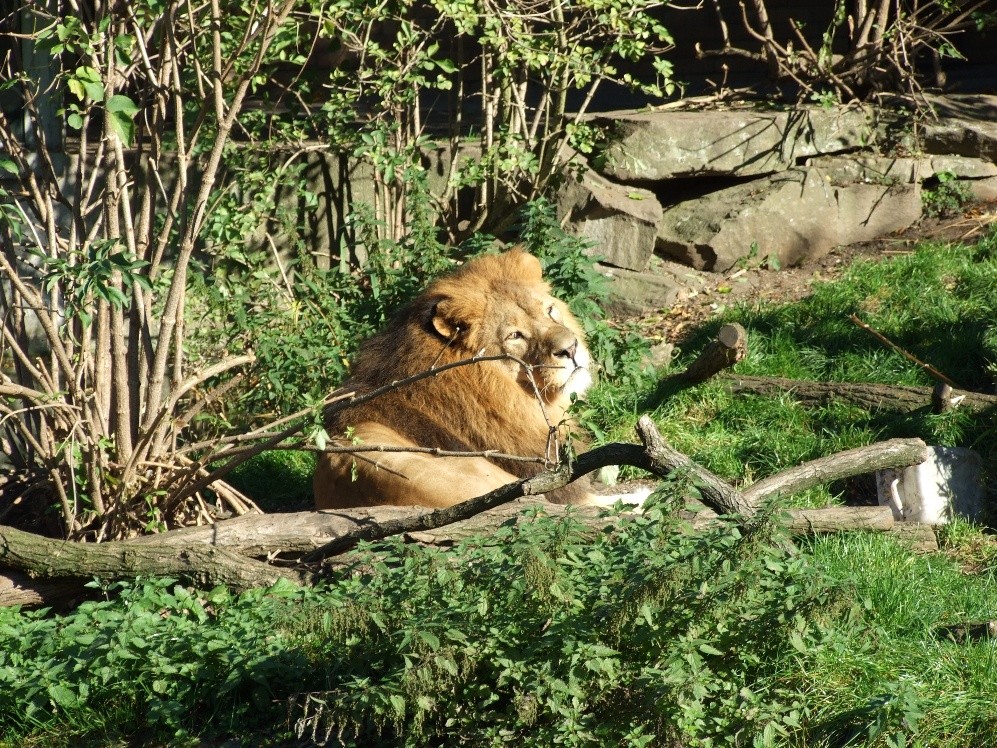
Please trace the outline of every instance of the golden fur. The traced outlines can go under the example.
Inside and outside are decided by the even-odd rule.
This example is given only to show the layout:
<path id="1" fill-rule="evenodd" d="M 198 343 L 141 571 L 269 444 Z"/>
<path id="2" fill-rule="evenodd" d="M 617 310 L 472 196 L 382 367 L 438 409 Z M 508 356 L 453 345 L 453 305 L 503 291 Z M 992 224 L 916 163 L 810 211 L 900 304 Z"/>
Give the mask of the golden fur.
<path id="1" fill-rule="evenodd" d="M 381 332 L 361 346 L 345 388 L 362 394 L 395 381 L 474 356 L 508 354 L 530 365 L 529 370 L 513 360 L 484 361 L 451 369 L 394 390 L 371 401 L 327 414 L 326 430 L 341 444 L 353 443 L 475 452 L 491 450 L 514 455 L 552 457 L 555 441 L 563 445 L 567 427 L 566 414 L 572 394 L 582 394 L 591 384 L 590 359 L 580 326 L 566 306 L 551 295 L 536 258 L 517 248 L 501 254 L 479 257 L 434 282 Z M 321 454 L 313 480 L 317 509 L 386 504 L 444 507 L 478 496 L 514 480 L 536 474 L 543 468 L 537 463 L 479 457 L 450 457 L 410 452 L 363 452 L 356 454 Z M 588 483 L 574 483 L 547 497 L 559 503 L 582 503 L 589 499 Z"/>

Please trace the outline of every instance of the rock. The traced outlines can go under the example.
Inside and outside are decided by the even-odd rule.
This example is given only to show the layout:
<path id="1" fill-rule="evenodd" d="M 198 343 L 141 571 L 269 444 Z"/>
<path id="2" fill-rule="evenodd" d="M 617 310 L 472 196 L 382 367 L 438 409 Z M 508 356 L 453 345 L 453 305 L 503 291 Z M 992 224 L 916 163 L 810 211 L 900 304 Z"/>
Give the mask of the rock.
<path id="1" fill-rule="evenodd" d="M 932 175 L 945 174 L 950 174 L 956 177 L 959 183 L 967 188 L 973 199 L 980 201 L 990 201 L 997 200 L 997 164 L 988 160 L 968 157 L 954 156 L 934 156 L 929 159 L 930 170 Z"/>
<path id="2" fill-rule="evenodd" d="M 931 174 L 936 175 L 940 173 L 949 173 L 961 179 L 985 179 L 997 176 L 997 165 L 993 161 L 976 158 L 956 156 L 932 156 L 928 161 Z"/>
<path id="3" fill-rule="evenodd" d="M 572 180 L 563 186 L 557 198 L 559 219 L 566 222 L 566 230 L 575 235 L 587 238 L 596 243 L 596 252 L 604 257 L 607 263 L 634 271 L 644 271 L 653 253 L 662 211 L 655 194 L 645 189 L 614 184 L 588 169 L 576 180 Z"/>
<path id="4" fill-rule="evenodd" d="M 792 168 L 804 157 L 868 147 L 876 135 L 875 117 L 871 109 L 852 107 L 827 110 L 809 107 L 792 111 L 761 111 L 753 109 L 673 111 L 614 112 L 590 116 L 588 123 L 605 130 L 609 141 L 593 164 L 603 175 L 615 180 L 627 182 L 697 176 L 747 176 L 768 174 Z"/>
<path id="5" fill-rule="evenodd" d="M 916 173 L 916 164 L 836 164 L 831 166 L 823 162 L 721 190 L 665 209 L 658 236 L 658 252 L 698 269 L 725 272 L 740 260 L 755 257 L 759 263 L 775 257 L 780 265 L 792 265 L 821 257 L 837 245 L 863 241 L 906 228 L 921 218 L 920 182 L 903 180 Z M 864 182 L 869 168 L 878 178 Z M 894 177 L 882 177 L 893 169 Z"/>
<path id="6" fill-rule="evenodd" d="M 920 182 L 909 183 L 879 184 L 859 183 L 835 186 L 835 190 L 838 212 L 836 223 L 838 230 L 837 244 L 844 245 L 870 240 L 908 228 L 921 218 L 923 209 Z"/>
<path id="7" fill-rule="evenodd" d="M 757 256 L 760 261 L 773 256 L 783 264 L 791 264 L 805 258 L 823 255 L 837 244 L 838 232 L 836 224 L 837 208 L 832 188 L 816 171 L 796 169 L 778 175 L 731 187 L 708 194 L 697 200 L 682 202 L 665 210 L 658 236 L 658 252 L 697 269 L 723 272 L 730 269 L 742 258 Z"/>
<path id="8" fill-rule="evenodd" d="M 926 175 L 931 175 L 931 166 L 922 159 L 901 157 L 892 157 L 873 155 L 841 155 L 839 156 L 823 156 L 807 159 L 804 165 L 818 170 L 833 184 L 842 184 L 859 183 L 885 185 L 898 183 L 911 184 L 918 182 Z"/>
<path id="9" fill-rule="evenodd" d="M 677 302 L 694 296 L 704 288 L 708 280 L 704 273 L 654 256 L 650 262 L 647 271 L 638 272 L 602 264 L 597 265 L 597 270 L 611 281 L 609 311 L 613 316 L 630 316 L 650 311 L 661 311 L 669 309 Z"/>
<path id="10" fill-rule="evenodd" d="M 671 364 L 674 355 L 675 347 L 673 343 L 667 342 L 661 342 L 651 347 L 648 353 L 646 364 L 656 369 L 667 369 Z"/>
<path id="11" fill-rule="evenodd" d="M 938 120 L 925 122 L 923 126 L 923 148 L 929 154 L 955 155 L 997 161 L 997 95 L 968 95 L 964 96 L 941 96 L 929 97 L 928 101 L 938 115 Z"/>

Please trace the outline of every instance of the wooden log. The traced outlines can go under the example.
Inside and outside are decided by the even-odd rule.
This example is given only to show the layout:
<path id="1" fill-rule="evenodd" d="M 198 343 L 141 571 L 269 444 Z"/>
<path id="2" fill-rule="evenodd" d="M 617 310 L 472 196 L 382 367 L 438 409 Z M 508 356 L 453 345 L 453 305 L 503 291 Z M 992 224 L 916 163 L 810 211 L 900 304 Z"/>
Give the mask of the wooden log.
<path id="1" fill-rule="evenodd" d="M 354 525 L 379 525 L 408 516 L 423 516 L 432 512 L 424 507 L 381 507 L 359 509 L 315 511 L 272 515 L 245 515 L 220 522 L 213 526 L 174 531 L 158 535 L 97 545 L 43 539 L 50 551 L 56 546 L 73 546 L 70 558 L 57 558 L 51 569 L 60 579 L 34 579 L 19 573 L 5 572 L 14 582 L 6 590 L 0 576 L 0 604 L 33 607 L 64 604 L 86 593 L 83 585 L 98 565 L 88 560 L 84 569 L 73 566 L 82 554 L 112 546 L 111 561 L 104 557 L 99 576 L 105 579 L 129 578 L 137 574 L 178 575 L 204 585 L 228 583 L 236 590 L 271 583 L 281 576 L 306 584 L 312 577 L 240 557 L 237 565 L 242 569 L 268 568 L 273 577 L 240 574 L 234 581 L 227 581 L 214 572 L 217 556 L 243 554 L 266 558 L 281 553 L 306 553 L 325 543 L 334 533 L 349 533 Z M 894 521 L 889 507 L 830 507 L 819 509 L 788 510 L 777 518 L 786 522 L 793 537 L 859 531 L 889 532 L 921 553 L 939 548 L 931 526 Z M 569 513 L 577 521 L 589 526 L 594 534 L 615 526 L 621 520 L 598 507 L 569 507 L 551 504 L 535 497 L 523 497 L 446 526 L 403 533 L 409 541 L 446 548 L 468 538 L 486 536 L 498 526 L 523 519 L 525 508 L 541 507 L 548 516 L 562 517 Z M 702 528 L 718 521 L 716 512 L 702 506 L 685 517 L 694 527 Z M 0 527 L 0 538 L 19 558 L 27 555 L 19 546 L 25 535 Z M 201 564 L 207 569 L 192 574 L 187 565 L 159 565 L 159 559 L 182 556 L 193 566 Z M 36 536 L 30 536 L 26 542 L 37 549 Z M 126 564 L 116 562 L 113 557 L 130 559 Z"/>
<path id="2" fill-rule="evenodd" d="M 16 571 L 6 571 L 0 574 L 0 607 L 21 606 L 25 608 L 51 607 L 59 609 L 75 605 L 88 592 L 80 579 L 64 580 L 50 580 L 34 579 L 27 575 Z"/>
<path id="3" fill-rule="evenodd" d="M 937 409 L 941 406 L 932 388 L 924 387 L 860 383 L 816 382 L 775 377 L 725 376 L 725 380 L 730 390 L 737 394 L 760 394 L 789 393 L 795 400 L 822 404 L 835 400 L 845 401 L 873 411 L 882 409 L 909 412 L 928 407 L 934 402 Z M 997 407 L 997 395 L 993 395 L 950 388 L 945 394 L 944 408 L 963 407 L 975 411 Z"/>
<path id="4" fill-rule="evenodd" d="M 867 531 L 889 533 L 917 552 L 933 552 L 940 549 L 934 527 L 921 523 L 896 521 L 889 506 L 832 506 L 815 509 L 790 509 L 776 519 L 784 523 L 794 537 L 810 537 L 820 535 Z M 716 515 L 708 508 L 695 513 L 693 520 L 694 527 L 704 526 L 716 520 Z"/>
<path id="5" fill-rule="evenodd" d="M 579 456 L 575 463 L 501 488 L 486 495 L 446 509 L 377 507 L 300 515 L 248 516 L 207 528 L 194 528 L 142 539 L 91 544 L 55 540 L 0 526 L 0 566 L 47 578 L 99 577 L 110 580 L 146 575 L 178 575 L 200 585 L 224 584 L 238 590 L 268 585 L 283 577 L 302 584 L 312 581 L 309 571 L 283 568 L 250 559 L 233 551 L 235 547 L 248 555 L 267 556 L 282 552 L 305 553 L 304 562 L 322 559 L 348 551 L 361 540 L 375 540 L 402 533 L 414 537 L 465 521 L 524 497 L 538 496 L 607 465 L 632 465 L 664 477 L 676 470 L 686 470 L 696 483 L 704 503 L 720 514 L 737 514 L 746 520 L 756 513 L 760 502 L 774 493 L 787 494 L 822 481 L 882 467 L 901 467 L 923 460 L 924 443 L 917 440 L 897 440 L 814 461 L 756 484 L 742 493 L 666 444 L 648 416 L 640 418 L 637 429 L 643 445 L 612 443 Z M 576 512 L 594 522 L 607 522 L 592 513 L 598 509 L 575 508 Z M 476 519 L 478 531 L 495 521 L 493 516 Z M 549 504 L 549 512 L 565 511 Z"/>
<path id="6" fill-rule="evenodd" d="M 188 529 L 124 541 L 129 543 L 180 546 L 195 544 L 223 545 L 226 549 L 243 554 L 265 557 L 280 553 L 308 553 L 333 534 L 349 532 L 354 525 L 372 523 L 379 524 L 408 515 L 425 515 L 432 510 L 416 507 L 384 507 L 292 513 L 277 515 L 246 515 L 217 523 L 215 532 L 209 527 Z M 938 549 L 934 533 L 930 526 L 914 523 L 896 522 L 888 506 L 835 507 L 788 510 L 779 517 L 794 535 L 804 536 L 855 531 L 889 532 L 916 539 L 918 549 L 930 535 L 929 547 Z M 447 546 L 468 538 L 485 534 L 497 527 L 522 515 L 526 508 L 539 507 L 549 516 L 560 517 L 568 514 L 597 532 L 613 526 L 617 520 L 599 507 L 588 506 L 572 507 L 551 504 L 535 497 L 523 497 L 444 527 L 404 533 L 411 541 L 429 545 Z M 686 516 L 698 528 L 717 521 L 718 514 L 704 506 Z"/>
<path id="7" fill-rule="evenodd" d="M 82 543 L 48 538 L 0 525 L 0 566 L 49 579 L 98 577 L 107 580 L 125 579 L 143 575 L 180 576 L 202 586 L 226 585 L 237 590 L 268 586 L 283 578 L 299 583 L 311 581 L 309 575 L 301 571 L 281 568 L 244 557 L 218 546 L 200 545 L 177 547 L 119 541 L 100 543 Z"/>
<path id="8" fill-rule="evenodd" d="M 927 446 L 921 439 L 894 439 L 867 446 L 844 451 L 824 458 L 820 458 L 780 472 L 770 477 L 760 480 L 743 490 L 742 495 L 747 502 L 755 505 L 768 498 L 776 496 L 790 496 L 814 486 L 845 478 L 889 468 L 901 468 L 919 464 L 927 458 Z"/>
<path id="9" fill-rule="evenodd" d="M 677 379 L 688 385 L 703 382 L 720 372 L 733 366 L 747 355 L 747 334 L 742 325 L 735 323 L 729 323 L 721 327 L 716 337 L 705 346 L 698 357 L 682 372 L 676 375 Z"/>

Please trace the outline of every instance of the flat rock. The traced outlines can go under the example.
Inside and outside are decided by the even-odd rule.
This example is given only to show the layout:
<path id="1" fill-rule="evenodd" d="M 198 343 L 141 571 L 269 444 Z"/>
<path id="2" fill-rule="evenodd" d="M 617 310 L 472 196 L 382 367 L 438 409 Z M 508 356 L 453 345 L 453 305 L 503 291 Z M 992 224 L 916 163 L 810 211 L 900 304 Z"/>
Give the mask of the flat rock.
<path id="1" fill-rule="evenodd" d="M 698 176 L 747 176 L 768 174 L 789 169 L 806 157 L 867 147 L 876 137 L 875 115 L 871 109 L 860 107 L 826 109 L 807 107 L 791 111 L 763 111 L 756 109 L 685 111 L 627 111 L 603 113 L 589 117 L 588 122 L 606 132 L 607 143 L 593 164 L 603 175 L 618 181 L 629 182 Z"/>
<path id="2" fill-rule="evenodd" d="M 929 120 L 923 124 L 923 146 L 927 154 L 955 155 L 984 159 L 992 162 L 997 161 L 997 95 L 966 95 L 962 96 L 943 96 L 929 97 L 928 101 L 938 116 L 938 120 Z"/>
<path id="3" fill-rule="evenodd" d="M 699 293 L 711 280 L 707 274 L 665 259 L 655 257 L 650 260 L 647 271 L 639 272 L 599 263 L 596 269 L 610 280 L 610 290 L 609 313 L 615 316 L 629 316 L 646 312 L 668 310 L 675 304 Z"/>
<path id="4" fill-rule="evenodd" d="M 744 259 L 753 258 L 757 261 L 788 266 L 819 258 L 838 245 L 862 241 L 905 228 L 921 217 L 920 182 L 884 179 L 867 182 L 860 178 L 861 170 L 839 172 L 818 166 L 807 166 L 723 189 L 665 209 L 658 235 L 658 251 L 675 260 L 701 270 L 725 272 Z M 914 166 L 906 164 L 898 167 L 903 174 Z"/>
<path id="5" fill-rule="evenodd" d="M 657 233 L 663 210 L 654 193 L 642 188 L 616 184 L 587 169 L 581 176 L 566 183 L 557 196 L 558 216 L 570 233 L 592 240 L 596 245 L 596 250 L 610 265 L 635 271 L 644 271 L 654 251 Z"/>

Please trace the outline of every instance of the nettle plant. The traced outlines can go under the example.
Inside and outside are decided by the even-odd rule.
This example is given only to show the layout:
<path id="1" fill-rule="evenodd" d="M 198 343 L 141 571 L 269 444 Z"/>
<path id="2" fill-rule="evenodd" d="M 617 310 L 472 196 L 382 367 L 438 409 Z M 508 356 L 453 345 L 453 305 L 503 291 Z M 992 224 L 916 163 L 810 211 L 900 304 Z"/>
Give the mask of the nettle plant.
<path id="1" fill-rule="evenodd" d="M 220 166 L 249 94 L 266 82 L 276 60 L 287 55 L 304 19 L 292 15 L 294 0 L 193 4 L 163 0 L 84 4 L 69 0 L 60 15 L 50 15 L 51 3 L 23 3 L 20 12 L 31 30 L 19 43 L 29 56 L 51 58 L 51 81 L 17 59 L 4 60 L 3 88 L 20 96 L 25 129 L 0 114 L 0 168 L 3 172 L 0 219 L 0 315 L 4 357 L 0 396 L 3 448 L 26 483 L 22 493 L 58 510 L 48 528 L 70 537 L 104 538 L 124 535 L 152 524 L 181 523 L 222 510 L 242 513 L 249 503 L 219 481 L 209 481 L 204 465 L 184 450 L 185 428 L 205 402 L 190 396 L 222 374 L 250 364 L 252 352 L 193 361 L 187 356 L 185 312 L 189 274 L 211 212 Z M 58 141 L 62 121 L 66 127 L 66 158 Z M 49 111 L 44 108 L 60 90 L 63 97 Z M 38 501 L 27 500 L 20 507 L 38 510 Z"/>

